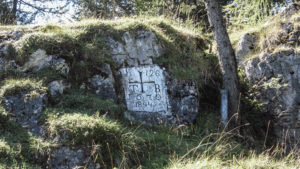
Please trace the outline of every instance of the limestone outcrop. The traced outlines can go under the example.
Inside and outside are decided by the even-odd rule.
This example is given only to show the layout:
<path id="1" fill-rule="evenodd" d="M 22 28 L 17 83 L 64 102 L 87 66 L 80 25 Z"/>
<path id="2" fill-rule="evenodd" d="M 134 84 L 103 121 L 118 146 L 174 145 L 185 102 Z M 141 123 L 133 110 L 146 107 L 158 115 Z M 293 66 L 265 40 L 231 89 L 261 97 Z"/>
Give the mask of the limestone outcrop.
<path id="1" fill-rule="evenodd" d="M 260 50 L 261 53 L 257 55 L 251 56 L 247 59 L 242 60 L 241 65 L 250 84 L 251 88 L 248 94 L 252 101 L 257 101 L 261 110 L 262 116 L 271 117 L 270 119 L 265 119 L 261 121 L 266 124 L 270 120 L 271 124 L 270 131 L 271 135 L 275 136 L 275 140 L 278 141 L 289 150 L 295 147 L 300 147 L 300 65 L 300 55 L 297 46 L 300 42 L 299 40 L 300 34 L 300 28 L 297 23 L 300 20 L 295 17 L 291 17 L 300 9 L 298 3 L 289 6 L 277 16 L 284 22 L 276 23 L 269 22 L 264 25 L 263 29 L 267 29 L 269 27 L 275 27 L 277 28 L 276 32 L 271 33 L 262 36 L 259 32 L 255 32 L 256 36 L 246 38 L 246 35 L 241 38 L 240 45 L 241 46 L 236 53 L 250 53 L 252 49 L 248 47 L 253 43 L 253 39 L 259 40 L 255 47 Z M 243 46 L 241 42 L 247 42 Z M 239 52 L 244 48 L 243 52 Z"/>
<path id="2" fill-rule="evenodd" d="M 111 52 L 113 59 L 115 63 L 118 67 L 127 66 L 131 67 L 135 66 L 144 65 L 148 65 L 153 64 L 153 59 L 163 55 L 164 53 L 164 49 L 160 43 L 158 43 L 157 38 L 153 32 L 145 31 L 138 31 L 136 34 L 128 32 L 125 32 L 122 37 L 123 42 L 117 41 L 110 37 L 106 39 L 109 45 L 109 48 Z"/>
<path id="3" fill-rule="evenodd" d="M 49 167 L 57 169 L 74 168 L 80 168 L 95 169 L 99 169 L 101 165 L 97 164 L 97 166 L 90 157 L 90 152 L 83 147 L 83 148 L 72 149 L 71 147 L 62 146 L 54 151 L 48 160 Z"/>
<path id="4" fill-rule="evenodd" d="M 241 65 L 243 61 L 251 52 L 251 50 L 253 50 L 255 46 L 255 42 L 257 41 L 257 37 L 254 35 L 247 33 L 244 35 L 243 35 L 238 44 L 238 47 L 236 53 L 236 57 L 238 65 Z"/>
<path id="5" fill-rule="evenodd" d="M 16 87 L 16 92 L 12 92 L 1 96 L 1 104 L 8 114 L 8 118 L 19 124 L 30 132 L 35 137 L 46 141 L 50 140 L 55 142 L 55 146 L 50 147 L 44 155 L 47 156 L 47 165 L 45 161 L 45 166 L 52 168 L 75 168 L 81 166 L 89 168 L 100 168 L 99 163 L 94 163 L 91 156 L 91 151 L 93 151 L 90 146 L 66 143 L 63 136 L 53 138 L 45 128 L 50 124 L 42 120 L 45 108 L 49 106 L 66 106 L 60 104 L 69 88 L 80 88 L 80 94 L 91 92 L 103 100 L 110 103 L 114 102 L 121 105 L 125 105 L 124 117 L 131 120 L 152 125 L 174 125 L 189 124 L 194 122 L 199 113 L 199 97 L 197 85 L 191 80 L 179 80 L 173 77 L 170 71 L 160 64 L 155 63 L 155 59 L 164 56 L 165 52 L 164 46 L 159 40 L 155 33 L 143 30 L 132 32 L 130 31 L 124 32 L 120 39 L 115 39 L 109 35 L 103 38 L 106 44 L 107 50 L 112 60 L 87 67 L 87 59 L 73 57 L 72 53 L 68 53 L 63 56 L 59 53 L 52 53 L 42 48 L 37 49 L 25 56 L 21 56 L 17 55 L 18 51 L 13 45 L 18 41 L 23 34 L 15 32 L 5 40 L 5 44 L 0 42 L 0 72 L 12 69 L 16 72 L 23 78 L 29 81 L 37 77 L 40 81 L 42 86 L 46 86 L 42 90 L 34 88 L 35 82 L 29 83 L 33 86 L 27 86 L 19 79 L 17 79 L 22 85 Z M 94 69 L 87 74 L 84 72 L 77 72 L 84 74 L 84 80 L 76 81 L 72 72 L 78 65 L 85 69 Z M 15 57 L 10 57 L 7 51 L 9 44 L 17 53 L 11 55 Z M 23 57 L 25 63 L 16 64 L 17 57 Z M 13 82 L 9 85 L 11 90 L 15 90 L 15 83 Z M 66 105 L 68 106 L 81 106 L 74 102 L 74 105 Z M 55 116 L 60 116 L 60 109 Z M 73 98 L 69 98 L 71 103 Z M 99 113 L 97 109 L 95 114 Z M 89 101 L 93 102 L 94 98 Z"/>
<path id="6" fill-rule="evenodd" d="M 43 127 L 43 126 L 39 124 L 39 120 L 42 114 L 42 112 L 45 107 L 47 103 L 47 95 L 45 91 L 33 90 L 34 91 L 24 92 L 20 93 L 16 95 L 6 95 L 1 103 L 7 112 L 9 112 L 9 118 L 20 124 L 25 128 L 29 130 L 32 134 L 36 136 L 40 136 L 44 134 Z"/>
<path id="7" fill-rule="evenodd" d="M 300 55 L 293 50 L 288 50 L 274 53 L 263 53 L 260 55 L 245 62 L 245 73 L 250 82 L 254 85 L 253 89 L 255 97 L 258 101 L 264 104 L 265 111 L 271 114 L 273 118 L 274 131 L 273 132 L 282 143 L 287 143 L 290 145 L 300 144 L 300 95 Z"/>
<path id="8" fill-rule="evenodd" d="M 56 56 L 52 55 L 47 55 L 45 50 L 39 49 L 32 54 L 31 54 L 28 61 L 22 67 L 22 71 L 26 72 L 30 71 L 37 72 L 43 69 L 48 68 L 52 68 L 56 70 L 63 75 L 67 76 L 68 74 L 70 69 L 65 60 Z"/>
<path id="9" fill-rule="evenodd" d="M 123 114 L 127 119 L 146 123 L 151 125 L 156 124 L 185 124 L 193 122 L 198 114 L 199 107 L 197 89 L 195 85 L 187 83 L 182 85 L 170 76 L 165 68 L 155 64 L 153 64 L 153 59 L 164 54 L 164 50 L 161 44 L 157 40 L 156 36 L 152 32 L 138 31 L 136 35 L 127 32 L 123 35 L 122 39 L 125 45 L 110 38 L 108 40 L 113 57 L 116 64 L 120 68 L 117 75 L 121 81 L 122 86 L 121 97 L 126 104 L 128 110 Z M 121 58 L 122 55 L 122 59 L 116 59 L 117 57 Z"/>
<path id="10" fill-rule="evenodd" d="M 95 94 L 99 95 L 101 99 L 114 101 L 116 100 L 116 96 L 115 81 L 111 68 L 109 64 L 105 64 L 100 68 L 99 69 L 100 73 L 95 75 L 89 79 L 89 84 L 88 88 L 94 92 Z"/>

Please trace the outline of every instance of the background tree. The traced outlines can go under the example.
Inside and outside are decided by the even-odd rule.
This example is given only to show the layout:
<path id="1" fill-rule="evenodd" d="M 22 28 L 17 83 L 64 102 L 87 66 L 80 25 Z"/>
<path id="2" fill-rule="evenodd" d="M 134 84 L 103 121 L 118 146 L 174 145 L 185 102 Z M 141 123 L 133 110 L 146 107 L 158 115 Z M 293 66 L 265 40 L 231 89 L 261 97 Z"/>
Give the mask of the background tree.
<path id="1" fill-rule="evenodd" d="M 10 16 L 10 10 L 9 5 L 8 3 L 4 1 L 0 1 L 0 24 L 6 24 L 11 23 Z"/>
<path id="2" fill-rule="evenodd" d="M 261 20 L 271 15 L 273 15 L 279 12 L 280 11 L 280 7 L 287 5 L 289 3 L 294 2 L 294 0 L 233 0 L 233 2 L 229 4 L 229 5 L 225 7 L 226 11 L 230 17 L 231 21 L 234 22 L 256 22 Z"/>
<path id="3" fill-rule="evenodd" d="M 77 19 L 93 17 L 96 18 L 103 18 L 110 19 L 117 16 L 128 16 L 134 12 L 135 2 L 134 0 L 70 0 L 68 1 L 72 1 L 76 9 L 76 14 L 75 18 Z"/>
<path id="4" fill-rule="evenodd" d="M 239 80 L 237 72 L 237 65 L 234 51 L 231 44 L 226 28 L 225 22 L 224 22 L 222 10 L 221 6 L 217 0 L 205 0 L 205 4 L 207 9 L 208 16 L 211 27 L 214 33 L 215 41 L 216 41 L 219 61 L 223 77 L 223 88 L 228 91 L 229 111 L 228 113 L 229 119 L 232 118 L 231 124 L 235 124 L 235 125 L 239 124 L 240 119 L 238 114 L 239 100 L 240 91 L 239 90 Z"/>
<path id="5" fill-rule="evenodd" d="M 46 15 L 47 13 L 58 14 L 62 14 L 66 12 L 66 7 L 73 1 L 69 0 L 0 0 L 0 10 L 1 8 L 0 17 L 0 24 L 17 24 L 15 23 L 26 24 L 31 23 L 33 22 L 37 15 Z"/>

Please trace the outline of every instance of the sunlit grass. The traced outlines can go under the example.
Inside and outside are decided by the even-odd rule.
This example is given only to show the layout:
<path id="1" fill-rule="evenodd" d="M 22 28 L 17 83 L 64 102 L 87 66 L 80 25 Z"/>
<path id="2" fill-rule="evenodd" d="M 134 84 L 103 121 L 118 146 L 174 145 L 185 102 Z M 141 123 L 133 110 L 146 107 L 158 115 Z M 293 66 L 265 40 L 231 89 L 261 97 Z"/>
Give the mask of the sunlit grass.
<path id="1" fill-rule="evenodd" d="M 281 168 L 292 168 L 296 169 L 300 167 L 300 154 L 299 150 L 293 150 L 288 154 L 284 154 L 285 150 L 278 146 L 272 149 L 261 151 L 253 149 L 239 149 L 240 143 L 234 143 L 232 139 L 227 139 L 234 135 L 222 132 L 218 134 L 217 141 L 213 142 L 200 142 L 200 144 L 185 155 L 179 158 L 172 159 L 170 165 L 165 168 L 168 169 L 194 169 L 219 168 L 232 169 L 230 168 L 239 169 L 245 169 L 262 168 L 266 169 Z M 203 151 L 196 152 L 201 147 L 206 147 Z M 194 153 L 192 157 L 188 157 L 192 152 Z M 238 152 L 234 153 L 234 152 L 237 147 Z"/>
<path id="2" fill-rule="evenodd" d="M 4 83 L 0 90 L 0 97 L 3 97 L 9 95 L 17 95 L 26 92 L 32 91 L 34 90 L 45 91 L 48 89 L 44 87 L 43 88 L 42 81 L 38 81 L 34 79 L 25 78 L 21 78 L 19 79 L 7 79 L 2 83 Z"/>

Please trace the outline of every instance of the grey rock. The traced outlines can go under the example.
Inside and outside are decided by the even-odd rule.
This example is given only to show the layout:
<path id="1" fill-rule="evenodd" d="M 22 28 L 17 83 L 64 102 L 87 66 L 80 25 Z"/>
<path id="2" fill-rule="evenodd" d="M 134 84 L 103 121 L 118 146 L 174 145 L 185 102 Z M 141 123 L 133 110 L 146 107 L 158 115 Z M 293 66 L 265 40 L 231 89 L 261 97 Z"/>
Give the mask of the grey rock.
<path id="1" fill-rule="evenodd" d="M 4 31 L 0 32 L 0 42 L 9 41 L 16 41 L 20 39 L 23 35 L 22 31 L 24 30 L 19 30 L 15 29 L 15 30 L 8 31 Z"/>
<path id="2" fill-rule="evenodd" d="M 89 150 L 88 150 L 84 148 L 73 148 L 65 146 L 62 146 L 55 150 L 55 151 L 50 157 L 48 161 L 48 164 L 50 168 L 61 169 L 72 169 L 85 168 L 92 169 L 96 168 L 96 166 L 93 162 L 93 161 L 90 157 L 90 155 Z"/>
<path id="3" fill-rule="evenodd" d="M 144 123 L 151 125 L 164 124 L 176 125 L 193 123 L 199 112 L 198 90 L 194 82 L 188 81 L 176 81 L 162 68 L 157 65 L 146 65 L 148 66 L 143 66 L 119 69 L 122 82 L 123 90 L 122 94 L 125 100 L 127 107 L 127 111 L 123 114 L 127 119 Z"/>
<path id="4" fill-rule="evenodd" d="M 5 70 L 7 70 L 18 69 L 19 67 L 16 63 L 14 59 L 15 58 L 9 58 L 7 54 L 7 48 L 9 44 L 10 46 L 10 43 L 2 43 L 4 44 L 0 44 L 0 71 Z"/>
<path id="5" fill-rule="evenodd" d="M 43 108 L 44 108 L 47 102 L 47 97 L 46 92 L 32 91 L 30 92 L 22 93 L 22 94 L 14 96 L 5 96 L 2 102 L 2 104 L 6 111 L 10 112 L 9 113 L 10 118 L 14 120 L 15 122 L 19 123 L 25 128 L 29 130 L 32 134 L 36 136 L 40 136 L 43 135 L 43 128 L 42 126 L 38 124 L 40 116 L 41 116 Z"/>
<path id="6" fill-rule="evenodd" d="M 0 72 L 4 70 L 18 70 L 19 68 L 20 67 L 16 64 L 15 60 L 8 60 L 4 58 L 1 58 L 0 56 Z"/>
<path id="7" fill-rule="evenodd" d="M 63 75 L 67 76 L 69 72 L 69 67 L 66 62 L 63 58 L 58 58 L 57 56 L 53 55 L 47 55 L 45 50 L 41 49 L 39 49 L 36 51 L 31 55 L 30 55 L 29 59 L 24 65 L 22 68 L 22 72 L 26 72 L 30 71 L 37 72 L 45 68 L 52 68 L 56 70 Z"/>
<path id="8" fill-rule="evenodd" d="M 90 83 L 89 87 L 95 94 L 99 95 L 101 99 L 114 101 L 116 99 L 116 95 L 114 85 L 115 81 L 109 64 L 104 64 L 102 68 L 101 66 L 100 72 L 101 70 L 101 74 L 94 75 L 89 81 Z"/>
<path id="9" fill-rule="evenodd" d="M 187 96 L 189 97 L 184 97 L 181 101 L 180 106 L 181 104 L 178 114 L 181 118 L 182 121 L 185 122 L 189 123 L 193 122 L 196 117 L 198 114 L 198 99 L 196 97 L 192 96 Z"/>
<path id="10" fill-rule="evenodd" d="M 48 90 L 49 88 L 51 98 L 56 101 L 60 99 L 60 98 L 63 94 L 64 90 L 71 87 L 71 84 L 70 84 L 63 80 L 57 80 L 55 81 L 54 81 L 48 84 Z"/>
<path id="11" fill-rule="evenodd" d="M 29 60 L 24 64 L 23 69 L 24 73 L 26 71 L 32 71 L 36 72 L 39 71 L 44 68 L 49 67 L 50 67 L 53 56 L 49 55 L 47 55 L 45 50 L 39 49 L 38 50 L 34 52 L 34 53 L 30 55 Z"/>
<path id="12" fill-rule="evenodd" d="M 53 59 L 51 65 L 52 67 L 63 75 L 67 76 L 69 73 L 70 68 L 69 67 L 66 62 L 65 59 L 61 58 L 56 58 L 58 59 Z"/>
<path id="13" fill-rule="evenodd" d="M 283 35 L 287 35 L 286 36 L 294 30 L 294 24 L 290 22 L 286 22 L 288 23 L 281 23 L 280 26 L 281 30 Z"/>
<path id="14" fill-rule="evenodd" d="M 260 57 L 258 56 L 254 56 L 253 58 L 245 62 L 245 73 L 249 81 L 252 83 L 256 81 L 258 81 L 262 79 L 264 74 L 264 72 L 260 66 L 263 64 L 259 64 L 260 62 Z"/>
<path id="15" fill-rule="evenodd" d="M 300 128 L 299 126 L 300 122 L 300 60 L 300 55 L 291 50 L 281 51 L 282 52 L 261 54 L 260 56 L 252 59 L 247 62 L 245 68 L 246 75 L 250 82 L 255 85 L 254 92 L 255 98 L 265 105 L 266 111 L 274 118 L 273 122 L 274 126 L 274 132 L 278 139 L 278 140 L 283 141 L 289 145 L 296 143 L 300 147 L 300 136 L 299 138 Z"/>
<path id="16" fill-rule="evenodd" d="M 295 14 L 300 8 L 300 6 L 297 4 L 295 3 L 290 5 L 280 13 L 280 17 L 284 18 L 288 18 Z"/>
<path id="17" fill-rule="evenodd" d="M 82 83 L 80 86 L 80 89 L 83 90 L 87 89 L 87 87 L 86 83 Z"/>
<path id="18" fill-rule="evenodd" d="M 112 57 L 114 62 L 115 63 L 117 67 L 121 67 L 124 66 L 125 60 L 126 62 L 127 55 L 122 55 L 116 54 L 118 55 L 115 55 Z"/>
<path id="19" fill-rule="evenodd" d="M 256 37 L 256 36 L 246 33 L 248 34 L 243 35 L 240 41 L 239 40 L 238 48 L 236 54 L 237 62 L 239 66 L 243 61 L 247 55 L 249 55 L 252 49 L 254 49 L 255 43 L 257 38 Z"/>
<path id="20" fill-rule="evenodd" d="M 109 47 L 112 55 L 126 55 L 127 53 L 124 48 L 123 44 L 114 40 L 110 37 L 109 37 L 105 39 L 107 40 L 106 41 L 109 43 Z"/>
<path id="21" fill-rule="evenodd" d="M 122 37 L 123 42 L 120 42 L 116 41 L 110 37 L 106 38 L 107 43 L 108 41 L 109 48 L 113 57 L 113 59 L 117 67 L 120 67 L 129 66 L 129 67 L 141 65 L 149 65 L 153 64 L 153 58 L 159 57 L 159 56 L 163 55 L 165 51 L 161 45 L 158 41 L 154 33 L 146 31 L 138 31 L 137 33 L 125 32 Z"/>
<path id="22" fill-rule="evenodd" d="M 167 84 L 170 102 L 170 104 L 172 108 L 173 116 L 176 117 L 177 123 L 182 124 L 188 124 L 194 122 L 199 113 L 199 99 L 198 101 L 199 96 L 197 87 L 195 83 L 191 81 L 177 81 L 168 76 L 168 79 Z"/>

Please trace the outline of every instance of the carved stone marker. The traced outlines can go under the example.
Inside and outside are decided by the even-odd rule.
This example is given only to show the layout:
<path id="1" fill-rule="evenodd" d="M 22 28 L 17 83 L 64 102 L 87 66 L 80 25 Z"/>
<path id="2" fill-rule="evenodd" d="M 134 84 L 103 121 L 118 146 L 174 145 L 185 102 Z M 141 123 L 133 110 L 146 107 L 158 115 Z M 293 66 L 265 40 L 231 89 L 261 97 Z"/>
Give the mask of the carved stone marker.
<path id="1" fill-rule="evenodd" d="M 169 105 L 168 96 L 166 90 L 165 82 L 165 78 L 163 74 L 163 70 L 157 65 L 146 65 L 148 66 L 143 66 L 128 68 L 124 68 L 120 69 L 122 76 L 123 87 L 125 91 L 125 97 L 128 110 L 134 112 L 154 112 L 152 113 L 158 112 L 162 113 L 166 115 L 169 114 Z"/>

